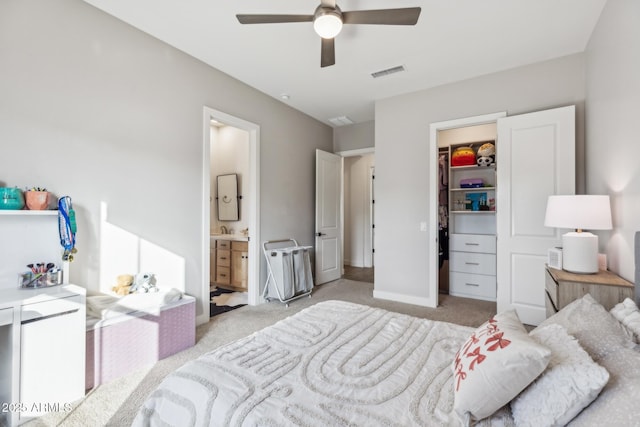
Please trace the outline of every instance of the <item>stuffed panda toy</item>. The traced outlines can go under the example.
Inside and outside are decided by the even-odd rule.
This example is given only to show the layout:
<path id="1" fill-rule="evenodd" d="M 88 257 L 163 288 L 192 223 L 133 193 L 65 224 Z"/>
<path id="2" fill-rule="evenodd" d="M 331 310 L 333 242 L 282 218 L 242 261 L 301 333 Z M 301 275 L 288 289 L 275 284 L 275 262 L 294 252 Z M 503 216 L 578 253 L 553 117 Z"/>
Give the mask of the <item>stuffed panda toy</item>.
<path id="1" fill-rule="evenodd" d="M 495 148 L 494 144 L 490 143 L 486 143 L 478 148 L 477 153 L 477 159 L 476 161 L 479 166 L 487 167 L 495 162 Z"/>

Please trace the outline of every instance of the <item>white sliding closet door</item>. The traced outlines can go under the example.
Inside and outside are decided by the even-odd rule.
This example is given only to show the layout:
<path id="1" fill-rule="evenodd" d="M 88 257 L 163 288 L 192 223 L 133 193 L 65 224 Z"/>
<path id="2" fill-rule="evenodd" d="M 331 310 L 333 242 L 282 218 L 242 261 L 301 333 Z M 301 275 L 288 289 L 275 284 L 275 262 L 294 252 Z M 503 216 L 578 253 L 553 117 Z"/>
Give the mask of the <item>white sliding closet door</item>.
<path id="1" fill-rule="evenodd" d="M 558 245 L 560 238 L 560 230 L 543 226 L 548 195 L 575 193 L 575 106 L 560 108 L 498 119 L 497 165 L 497 191 L 496 204 L 497 226 L 497 312 L 515 308 L 523 323 L 536 325 L 545 319 L 545 265 L 548 249 Z"/>

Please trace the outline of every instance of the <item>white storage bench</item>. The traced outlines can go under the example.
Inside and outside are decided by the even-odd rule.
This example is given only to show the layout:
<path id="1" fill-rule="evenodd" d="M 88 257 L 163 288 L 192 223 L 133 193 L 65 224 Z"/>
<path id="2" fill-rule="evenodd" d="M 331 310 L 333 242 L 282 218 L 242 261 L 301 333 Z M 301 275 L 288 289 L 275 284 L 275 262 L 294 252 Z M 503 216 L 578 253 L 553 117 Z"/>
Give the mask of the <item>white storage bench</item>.
<path id="1" fill-rule="evenodd" d="M 118 306 L 117 312 L 101 318 L 87 316 L 86 347 L 86 370 L 85 385 L 88 390 L 158 361 L 190 347 L 195 344 L 195 298 L 184 294 L 181 299 L 167 303 L 136 310 L 133 305 L 130 313 Z"/>

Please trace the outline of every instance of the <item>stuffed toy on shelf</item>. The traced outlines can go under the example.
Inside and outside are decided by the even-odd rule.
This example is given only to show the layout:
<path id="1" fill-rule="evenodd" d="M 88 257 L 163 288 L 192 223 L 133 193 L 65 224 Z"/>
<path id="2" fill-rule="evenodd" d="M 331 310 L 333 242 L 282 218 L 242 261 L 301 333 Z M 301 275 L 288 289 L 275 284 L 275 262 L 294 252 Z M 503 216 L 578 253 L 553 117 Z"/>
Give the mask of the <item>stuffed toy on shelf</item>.
<path id="1" fill-rule="evenodd" d="M 487 167 L 495 163 L 495 148 L 494 144 L 490 143 L 486 143 L 478 148 L 477 155 L 477 159 L 476 161 L 479 166 Z"/>
<path id="2" fill-rule="evenodd" d="M 463 146 L 455 149 L 451 155 L 451 166 L 468 166 L 476 164 L 476 154 L 471 146 Z"/>

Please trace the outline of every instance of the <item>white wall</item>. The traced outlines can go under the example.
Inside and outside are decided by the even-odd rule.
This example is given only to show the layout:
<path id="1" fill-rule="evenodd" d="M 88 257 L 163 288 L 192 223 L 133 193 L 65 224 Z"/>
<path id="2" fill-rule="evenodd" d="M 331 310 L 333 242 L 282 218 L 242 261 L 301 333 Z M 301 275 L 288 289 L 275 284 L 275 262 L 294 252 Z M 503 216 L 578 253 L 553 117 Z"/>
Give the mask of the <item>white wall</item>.
<path id="1" fill-rule="evenodd" d="M 78 254 L 72 266 L 71 281 L 93 290 L 99 289 L 101 265 L 119 256 L 101 247 L 101 229 L 118 229 L 138 239 L 132 243 L 183 263 L 184 290 L 198 297 L 200 320 L 209 316 L 202 309 L 209 297 L 202 295 L 203 261 L 202 235 L 203 231 L 203 172 L 204 139 L 203 106 L 207 106 L 260 126 L 261 240 L 295 236 L 302 245 L 314 243 L 314 170 L 315 148 L 332 151 L 333 137 L 331 128 L 78 0 L 3 0 L 0 4 L 0 146 L 0 181 L 9 186 L 45 185 L 56 194 L 72 196 L 78 219 Z M 109 227 L 100 227 L 101 201 L 107 205 Z M 261 259 L 261 285 L 266 277 L 265 260 Z M 158 278 L 162 286 L 174 286 L 173 280 Z M 116 264 L 112 271 L 129 272 L 130 266 L 120 269 Z M 154 263 L 147 260 L 143 266 L 155 270 Z"/>
<path id="2" fill-rule="evenodd" d="M 358 123 L 334 128 L 334 140 L 333 142 L 334 152 L 348 151 L 361 149 L 370 148 L 375 146 L 375 121 L 368 121 L 370 122 Z"/>
<path id="3" fill-rule="evenodd" d="M 613 230 L 609 232 L 600 232 L 600 249 L 607 252 L 610 269 L 628 280 L 634 281 L 634 233 L 640 230 L 640 162 L 638 154 L 640 142 L 636 125 L 640 116 L 640 3 L 636 0 L 608 0 L 587 47 L 587 113 L 586 117 L 587 145 L 586 159 L 587 171 L 587 189 L 589 194 L 609 194 L 612 200 Z M 636 295 L 640 294 L 637 286 Z"/>
<path id="4" fill-rule="evenodd" d="M 575 104 L 577 109 L 578 183 L 583 173 L 585 75 L 584 54 L 570 56 L 387 99 L 376 102 L 375 113 L 376 183 L 376 271 L 374 296 L 383 295 L 387 298 L 425 305 L 430 297 L 427 280 L 429 276 L 427 232 L 420 232 L 420 223 L 429 221 L 428 203 L 429 199 L 428 186 L 429 167 L 432 163 L 429 147 L 429 127 L 430 123 L 503 111 L 511 115 L 561 106 Z M 544 161 L 540 163 L 541 174 L 545 171 Z"/>

